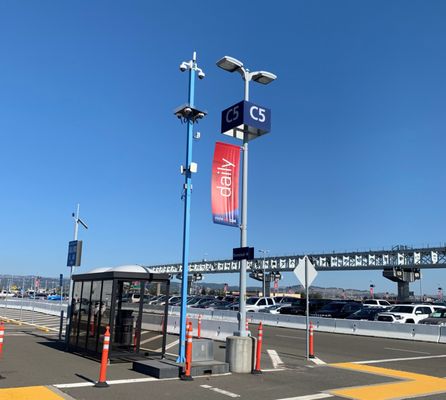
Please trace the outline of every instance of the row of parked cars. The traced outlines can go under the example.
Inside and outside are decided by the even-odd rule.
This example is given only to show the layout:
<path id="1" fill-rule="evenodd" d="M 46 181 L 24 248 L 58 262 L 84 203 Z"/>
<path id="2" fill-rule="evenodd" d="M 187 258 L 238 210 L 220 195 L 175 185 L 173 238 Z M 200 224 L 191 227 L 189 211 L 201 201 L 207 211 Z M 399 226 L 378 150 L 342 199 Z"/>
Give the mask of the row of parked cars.
<path id="1" fill-rule="evenodd" d="M 309 300 L 309 307 L 310 315 L 319 317 L 332 318 L 341 318 L 357 320 L 372 320 L 384 322 L 435 324 L 437 325 L 446 324 L 446 306 L 443 304 L 399 304 L 391 305 L 387 300 L 365 300 L 364 302 L 350 301 L 334 301 L 322 299 Z M 300 300 L 292 304 L 282 306 L 272 311 L 275 312 L 279 309 L 279 313 L 284 314 L 305 315 L 305 299 Z M 269 312 L 267 308 L 264 312 Z"/>
<path id="2" fill-rule="evenodd" d="M 400 323 L 446 324 L 446 304 L 391 304 L 385 299 L 369 299 L 362 302 L 349 300 L 309 299 L 309 311 L 311 316 L 330 318 L 339 318 Z M 275 314 L 302 315 L 306 314 L 306 300 L 289 296 L 259 297 L 254 296 L 246 300 L 246 312 L 263 312 Z M 187 307 L 217 310 L 226 310 L 239 311 L 239 300 L 237 296 L 188 296 Z M 145 303 L 153 305 L 164 305 L 167 301 L 170 306 L 180 305 L 181 296 L 150 296 L 144 299 Z"/>

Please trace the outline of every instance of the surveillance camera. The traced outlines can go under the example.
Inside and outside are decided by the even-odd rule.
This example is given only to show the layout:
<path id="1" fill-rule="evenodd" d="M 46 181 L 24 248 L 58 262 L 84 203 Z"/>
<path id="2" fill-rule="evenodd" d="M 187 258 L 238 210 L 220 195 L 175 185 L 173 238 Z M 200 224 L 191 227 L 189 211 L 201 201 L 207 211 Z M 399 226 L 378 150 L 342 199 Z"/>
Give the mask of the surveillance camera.
<path id="1" fill-rule="evenodd" d="M 186 107 L 185 109 L 184 107 L 184 114 L 188 115 L 189 114 L 193 111 L 192 110 L 190 107 Z"/>
<path id="2" fill-rule="evenodd" d="M 179 67 L 182 72 L 186 71 L 187 69 L 187 64 L 184 62 L 180 64 L 180 67 Z"/>
<path id="3" fill-rule="evenodd" d="M 205 114 L 203 112 L 199 112 L 197 115 L 197 118 L 200 119 L 204 118 Z"/>
<path id="4" fill-rule="evenodd" d="M 201 70 L 199 70 L 198 75 L 199 79 L 203 79 L 205 77 L 205 73 Z"/>

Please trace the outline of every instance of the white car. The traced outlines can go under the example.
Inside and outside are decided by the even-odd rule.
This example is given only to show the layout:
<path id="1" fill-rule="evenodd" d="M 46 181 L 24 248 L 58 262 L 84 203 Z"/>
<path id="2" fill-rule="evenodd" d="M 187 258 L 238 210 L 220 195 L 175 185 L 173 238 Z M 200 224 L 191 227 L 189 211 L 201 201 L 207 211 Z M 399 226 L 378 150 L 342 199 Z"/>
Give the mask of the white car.
<path id="1" fill-rule="evenodd" d="M 431 305 L 419 304 L 399 304 L 401 305 L 396 305 L 391 308 L 386 312 L 378 313 L 374 320 L 385 322 L 406 323 L 419 323 L 419 321 L 423 319 L 428 318 L 430 314 L 434 312 L 437 307 Z"/>
<path id="2" fill-rule="evenodd" d="M 256 312 L 267 307 L 275 305 L 275 300 L 271 297 L 251 297 L 246 300 L 246 312 Z"/>
<path id="3" fill-rule="evenodd" d="M 279 303 L 259 310 L 259 312 L 261 312 L 273 314 L 280 314 L 280 310 L 281 308 L 289 306 L 288 303 L 282 304 Z"/>
<path id="4" fill-rule="evenodd" d="M 387 300 L 375 299 L 368 299 L 363 302 L 363 305 L 366 307 L 390 307 L 391 305 Z"/>
<path id="5" fill-rule="evenodd" d="M 0 298 L 5 298 L 14 297 L 16 296 L 15 293 L 9 292 L 5 290 L 2 290 L 0 293 Z"/>

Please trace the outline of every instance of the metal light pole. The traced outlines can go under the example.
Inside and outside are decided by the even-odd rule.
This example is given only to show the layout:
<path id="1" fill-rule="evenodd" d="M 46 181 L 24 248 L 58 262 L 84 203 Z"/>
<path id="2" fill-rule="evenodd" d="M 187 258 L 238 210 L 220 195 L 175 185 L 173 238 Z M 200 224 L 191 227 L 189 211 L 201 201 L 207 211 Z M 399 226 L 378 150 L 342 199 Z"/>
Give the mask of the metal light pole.
<path id="1" fill-rule="evenodd" d="M 175 114 L 178 118 L 187 123 L 186 165 L 181 167 L 181 173 L 185 175 L 184 192 L 183 196 L 184 200 L 183 248 L 182 255 L 182 271 L 181 294 L 180 327 L 180 335 L 179 352 L 177 362 L 181 363 L 185 361 L 186 327 L 188 276 L 189 251 L 190 229 L 190 208 L 192 188 L 192 173 L 197 172 L 197 164 L 192 162 L 193 129 L 193 125 L 196 120 L 204 117 L 206 113 L 197 109 L 194 107 L 195 85 L 195 77 L 198 72 L 198 78 L 203 79 L 205 75 L 203 71 L 197 66 L 196 57 L 196 52 L 194 52 L 192 60 L 181 63 L 180 68 L 182 72 L 189 70 L 189 84 L 188 103 L 176 109 Z"/>
<path id="2" fill-rule="evenodd" d="M 217 66 L 229 72 L 238 72 L 244 81 L 244 100 L 249 102 L 249 84 L 251 80 L 263 84 L 267 84 L 276 79 L 276 75 L 266 71 L 258 71 L 250 72 L 250 70 L 245 68 L 242 62 L 232 57 L 226 56 L 217 62 Z M 248 195 L 248 134 L 244 132 L 243 143 L 242 190 L 241 228 L 240 247 L 247 247 Z M 240 275 L 239 317 L 239 323 L 237 335 L 244 337 L 249 334 L 246 328 L 246 283 L 247 259 L 241 260 Z"/>
<path id="3" fill-rule="evenodd" d="M 79 214 L 80 209 L 80 205 L 78 202 L 77 206 L 76 213 L 72 213 L 72 216 L 74 220 L 74 241 L 78 241 L 78 236 L 79 224 L 81 224 L 85 229 L 89 229 L 85 222 L 80 219 Z M 70 266 L 70 282 L 68 298 L 67 317 L 67 323 L 66 332 L 68 333 L 68 327 L 70 324 L 71 311 L 72 299 L 73 283 L 72 278 L 73 270 L 74 266 Z M 67 333 L 66 336 L 66 340 L 68 340 L 68 335 Z"/>
<path id="4" fill-rule="evenodd" d="M 262 291 L 264 298 L 266 295 L 266 285 L 265 266 L 265 262 L 266 254 L 270 253 L 269 252 L 269 250 L 261 249 L 257 250 L 262 254 L 263 254 L 263 266 L 262 264 L 263 274 Z"/>

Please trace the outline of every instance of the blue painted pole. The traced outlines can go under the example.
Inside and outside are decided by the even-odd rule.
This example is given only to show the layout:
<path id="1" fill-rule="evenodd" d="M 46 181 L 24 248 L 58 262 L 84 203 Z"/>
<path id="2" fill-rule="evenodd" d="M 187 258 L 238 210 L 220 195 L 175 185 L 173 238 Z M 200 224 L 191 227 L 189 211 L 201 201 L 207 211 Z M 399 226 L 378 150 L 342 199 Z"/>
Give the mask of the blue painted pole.
<path id="1" fill-rule="evenodd" d="M 179 353 L 177 362 L 181 363 L 185 362 L 186 330 L 187 300 L 189 251 L 190 229 L 190 206 L 191 200 L 192 178 L 190 170 L 190 165 L 192 161 L 193 129 L 193 121 L 188 117 L 187 124 L 187 142 L 186 153 L 185 176 L 184 201 L 184 214 L 183 237 L 182 270 L 181 297 L 180 328 L 180 334 Z M 188 102 L 191 107 L 194 107 L 194 100 L 196 65 L 196 57 L 195 52 L 192 61 L 193 65 L 189 70 L 189 87 Z"/>

